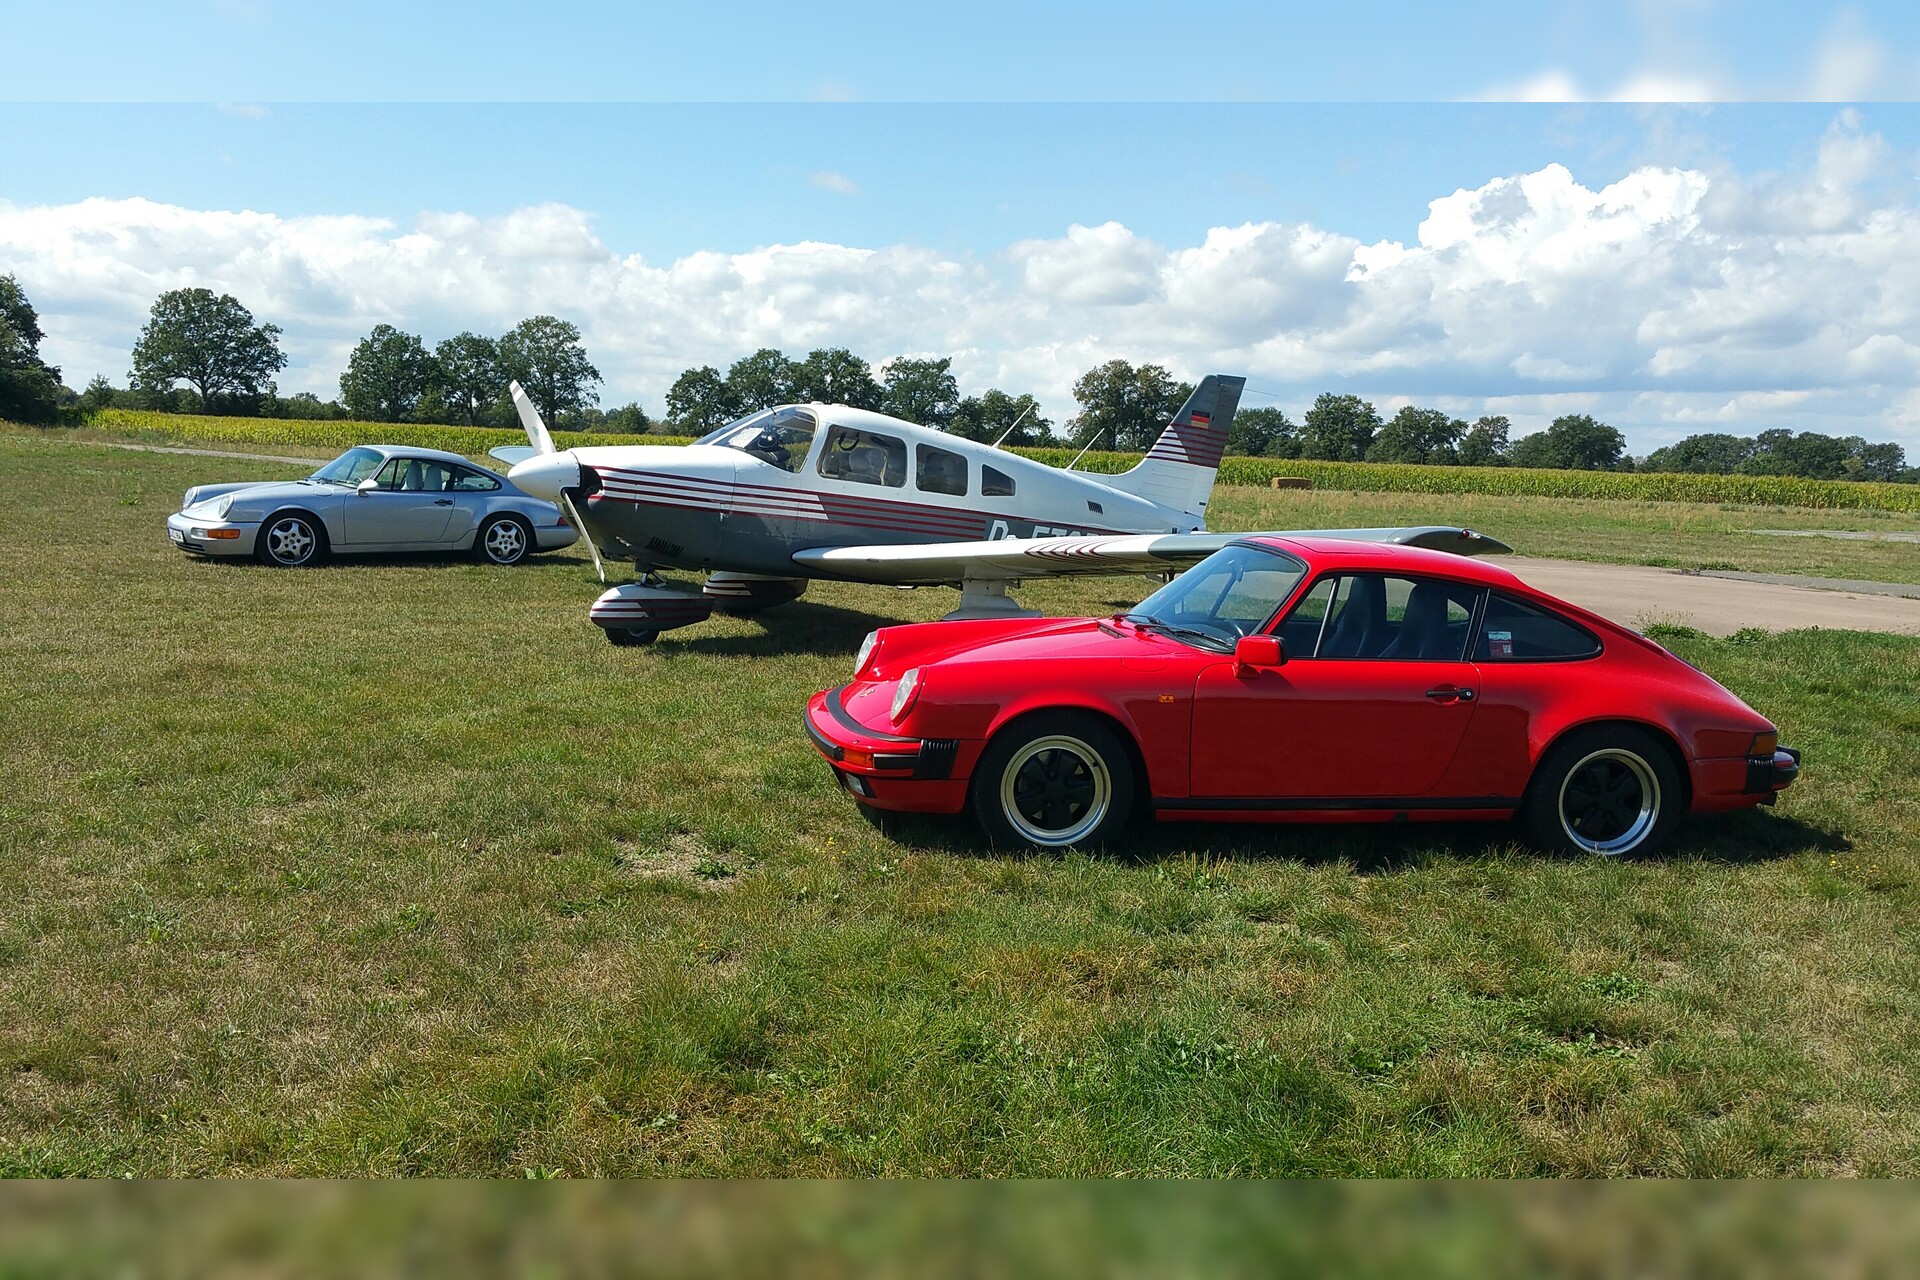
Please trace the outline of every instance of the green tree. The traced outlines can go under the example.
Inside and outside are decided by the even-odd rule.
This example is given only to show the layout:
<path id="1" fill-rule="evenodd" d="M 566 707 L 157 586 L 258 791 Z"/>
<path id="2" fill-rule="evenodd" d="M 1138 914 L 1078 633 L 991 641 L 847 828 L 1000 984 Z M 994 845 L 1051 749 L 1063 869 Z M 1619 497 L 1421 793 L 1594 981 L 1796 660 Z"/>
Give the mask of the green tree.
<path id="1" fill-rule="evenodd" d="M 890 362 L 885 370 L 881 409 L 888 414 L 925 426 L 946 429 L 952 422 L 960 404 L 957 383 L 950 370 L 951 358 L 919 359 L 900 357 Z"/>
<path id="2" fill-rule="evenodd" d="M 1372 404 L 1356 396 L 1322 393 L 1305 415 L 1300 435 L 1303 458 L 1337 461 L 1356 461 L 1364 459 L 1382 423 Z"/>
<path id="3" fill-rule="evenodd" d="M 795 397 L 800 401 L 841 404 L 856 408 L 879 409 L 882 401 L 882 389 L 873 377 L 869 364 L 844 348 L 825 348 L 811 351 L 805 360 L 795 367 Z"/>
<path id="4" fill-rule="evenodd" d="M 119 394 L 104 375 L 96 375 L 87 385 L 80 395 L 79 406 L 82 412 L 89 415 L 114 405 Z"/>
<path id="5" fill-rule="evenodd" d="M 49 365 L 38 354 L 43 335 L 36 312 L 13 275 L 0 276 L 0 419 L 39 424 L 58 422 L 62 411 L 63 390 L 59 369 Z"/>
<path id="6" fill-rule="evenodd" d="M 1796 433 L 1789 429 L 1780 428 L 1763 431 L 1755 438 L 1753 452 L 1737 469 L 1744 474 L 1796 476 L 1821 479 L 1835 479 L 1845 477 L 1850 450 L 1846 442 L 1814 432 Z"/>
<path id="7" fill-rule="evenodd" d="M 401 331 L 390 325 L 380 323 L 357 345 L 340 380 L 341 398 L 355 418 L 385 422 L 398 422 L 410 420 L 437 376 L 435 365 L 419 337 Z"/>
<path id="8" fill-rule="evenodd" d="M 1473 466 L 1504 465 L 1510 446 L 1510 421 L 1503 415 L 1489 415 L 1478 418 L 1461 439 L 1458 454 L 1459 464 Z"/>
<path id="9" fill-rule="evenodd" d="M 1286 458 L 1299 456 L 1299 428 L 1282 410 L 1268 406 L 1241 409 L 1235 415 L 1229 428 L 1226 450 L 1229 454 Z"/>
<path id="10" fill-rule="evenodd" d="M 1625 453 L 1625 439 L 1618 430 L 1585 414 L 1572 414 L 1556 418 L 1546 430 L 1523 437 L 1512 445 L 1509 459 L 1515 466 L 1587 470 L 1619 470 L 1631 468 Z"/>
<path id="11" fill-rule="evenodd" d="M 163 293 L 153 305 L 149 320 L 132 350 L 132 382 L 144 391 L 164 395 L 182 380 L 194 388 L 204 409 L 254 407 L 260 395 L 272 393 L 271 375 L 286 367 L 287 359 L 277 345 L 281 330 L 273 324 L 256 325 L 250 311 L 230 295 L 216 295 L 206 288 L 186 288 Z"/>
<path id="12" fill-rule="evenodd" d="M 1686 437 L 1672 444 L 1653 451 L 1641 466 L 1649 471 L 1703 474 L 1733 474 L 1752 454 L 1756 445 L 1753 440 L 1725 433 L 1703 433 Z"/>
<path id="13" fill-rule="evenodd" d="M 991 389 L 977 397 L 967 397 L 959 401 L 952 417 L 945 429 L 952 434 L 991 444 L 1006 436 L 1004 443 L 1009 446 L 1031 446 L 1043 444 L 1050 438 L 1052 424 L 1042 415 L 1033 396 L 1027 393 L 1016 397 L 997 389 Z"/>
<path id="14" fill-rule="evenodd" d="M 550 428 L 563 426 L 563 414 L 572 414 L 597 403 L 598 395 L 591 388 L 602 381 L 598 369 L 588 360 L 577 326 L 547 314 L 520 321 L 498 344 L 500 363 L 510 378 L 519 381 Z"/>
<path id="15" fill-rule="evenodd" d="M 462 332 L 439 343 L 433 352 L 441 397 L 466 426 L 477 425 L 481 414 L 506 394 L 507 375 L 503 372 L 499 344 L 492 339 L 470 332 Z"/>
<path id="16" fill-rule="evenodd" d="M 1439 410 L 1423 409 L 1409 405 L 1404 407 L 1382 426 L 1366 452 L 1366 460 L 1379 462 L 1451 465 L 1458 461 L 1458 447 L 1468 429 L 1467 424 Z"/>
<path id="17" fill-rule="evenodd" d="M 798 367 L 776 348 L 762 348 L 735 362 L 726 373 L 726 384 L 737 414 L 744 414 L 802 399 L 797 391 Z"/>
<path id="18" fill-rule="evenodd" d="M 602 425 L 605 431 L 627 434 L 644 434 L 652 427 L 651 420 L 637 402 L 631 402 L 626 405 L 607 412 Z"/>
<path id="19" fill-rule="evenodd" d="M 668 417 L 686 431 L 695 435 L 704 435 L 739 416 L 738 408 L 726 379 L 712 366 L 702 366 L 686 370 L 678 377 L 665 396 Z"/>
<path id="20" fill-rule="evenodd" d="M 1068 424 L 1071 441 L 1076 448 L 1101 440 L 1108 449 L 1148 450 L 1194 390 L 1191 385 L 1176 381 L 1164 368 L 1156 365 L 1133 366 L 1117 358 L 1088 371 L 1073 385 L 1073 393 L 1082 411 Z"/>
<path id="21" fill-rule="evenodd" d="M 1908 472 L 1903 447 L 1892 443 L 1862 443 L 1848 462 L 1849 477 L 1863 480 L 1897 482 L 1906 478 Z"/>

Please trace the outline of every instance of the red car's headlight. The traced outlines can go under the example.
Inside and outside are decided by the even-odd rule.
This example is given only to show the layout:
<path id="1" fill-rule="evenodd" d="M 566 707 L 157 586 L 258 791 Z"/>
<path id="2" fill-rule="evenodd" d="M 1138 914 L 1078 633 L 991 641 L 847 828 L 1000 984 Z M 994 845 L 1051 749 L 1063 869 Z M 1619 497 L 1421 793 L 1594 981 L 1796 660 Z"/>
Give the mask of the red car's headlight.
<path id="1" fill-rule="evenodd" d="M 893 722 L 898 724 L 911 709 L 917 699 L 921 685 L 921 673 L 918 667 L 908 669 L 901 677 L 892 703 L 890 715 Z"/>

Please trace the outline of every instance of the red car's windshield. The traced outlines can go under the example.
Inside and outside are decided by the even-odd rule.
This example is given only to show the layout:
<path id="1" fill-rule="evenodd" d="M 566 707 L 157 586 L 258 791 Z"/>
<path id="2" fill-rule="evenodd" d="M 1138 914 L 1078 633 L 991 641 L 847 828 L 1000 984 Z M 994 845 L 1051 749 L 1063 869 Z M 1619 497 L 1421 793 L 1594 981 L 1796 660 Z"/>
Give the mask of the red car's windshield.
<path id="1" fill-rule="evenodd" d="M 1284 552 L 1247 544 L 1234 544 L 1199 562 L 1123 616 L 1140 625 L 1155 625 L 1176 638 L 1207 648 L 1230 648 L 1239 637 L 1260 632 L 1305 576 L 1307 565 Z"/>

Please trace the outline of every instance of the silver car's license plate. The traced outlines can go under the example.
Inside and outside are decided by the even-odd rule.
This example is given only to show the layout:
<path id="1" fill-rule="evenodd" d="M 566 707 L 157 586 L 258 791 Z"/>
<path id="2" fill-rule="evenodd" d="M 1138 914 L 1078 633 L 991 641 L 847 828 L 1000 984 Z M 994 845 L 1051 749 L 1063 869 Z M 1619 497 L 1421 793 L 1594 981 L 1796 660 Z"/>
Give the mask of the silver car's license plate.
<path id="1" fill-rule="evenodd" d="M 168 532 L 171 540 L 177 543 L 184 543 L 185 539 L 183 533 L 177 529 L 169 528 Z"/>

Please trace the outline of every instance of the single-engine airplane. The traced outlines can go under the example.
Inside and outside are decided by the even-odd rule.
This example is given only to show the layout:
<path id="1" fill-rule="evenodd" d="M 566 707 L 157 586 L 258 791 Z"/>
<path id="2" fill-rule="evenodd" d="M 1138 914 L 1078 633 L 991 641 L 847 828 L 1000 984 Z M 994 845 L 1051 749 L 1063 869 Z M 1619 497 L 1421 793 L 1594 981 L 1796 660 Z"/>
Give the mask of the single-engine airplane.
<path id="1" fill-rule="evenodd" d="M 560 451 L 519 383 L 509 389 L 531 446 L 495 449 L 517 487 L 567 507 L 587 541 L 604 584 L 604 558 L 631 561 L 641 580 L 607 589 L 589 615 L 615 645 L 649 644 L 662 631 L 703 621 L 715 611 L 750 612 L 798 598 L 812 579 L 958 587 L 962 595 L 949 619 L 1030 616 L 1007 592 L 1029 577 L 1176 573 L 1245 534 L 1205 533 L 1204 514 L 1245 379 L 1208 374 L 1138 465 L 1113 476 L 1065 470 L 877 412 L 833 404 L 784 405 L 758 411 L 685 445 L 587 446 Z M 1475 556 L 1509 551 L 1499 541 L 1459 527 L 1288 531 L 1429 547 Z M 699 595 L 665 584 L 660 569 L 707 571 Z"/>

